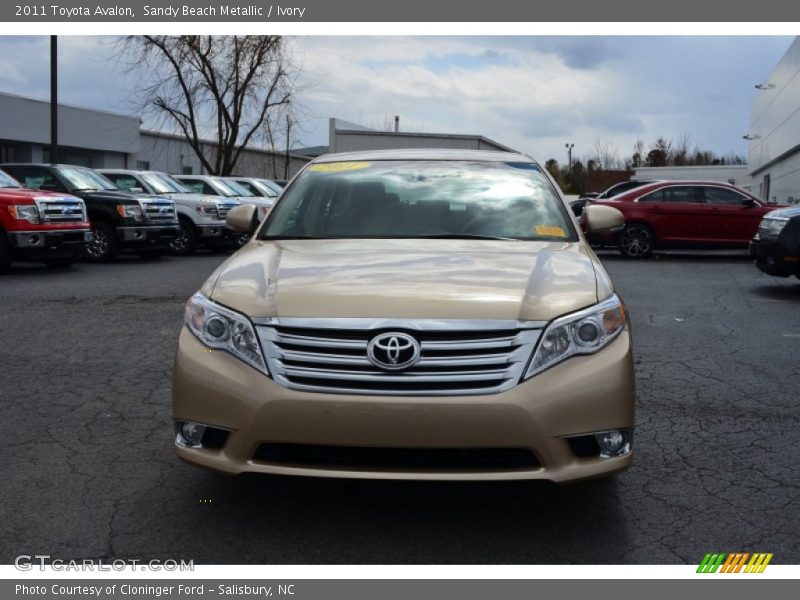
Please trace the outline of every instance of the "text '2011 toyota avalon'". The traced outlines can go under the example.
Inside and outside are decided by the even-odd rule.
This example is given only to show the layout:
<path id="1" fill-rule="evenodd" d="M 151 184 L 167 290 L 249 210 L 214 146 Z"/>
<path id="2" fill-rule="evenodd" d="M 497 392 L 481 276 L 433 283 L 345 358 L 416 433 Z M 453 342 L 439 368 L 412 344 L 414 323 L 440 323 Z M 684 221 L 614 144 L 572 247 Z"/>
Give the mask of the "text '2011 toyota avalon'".
<path id="1" fill-rule="evenodd" d="M 177 455 L 186 462 L 231 474 L 250 472 L 343 477 L 410 479 L 547 479 L 559 482 L 609 475 L 628 467 L 632 461 L 635 385 L 627 314 L 605 270 L 589 247 L 556 186 L 541 167 L 525 155 L 474 151 L 386 151 L 321 157 L 311 162 L 292 182 L 261 224 L 252 205 L 235 207 L 226 217 L 230 226 L 253 235 L 250 242 L 218 268 L 187 304 L 174 370 L 173 397 Z M 596 232 L 622 227 L 623 215 L 611 207 L 591 205 L 586 212 L 587 228 Z"/>

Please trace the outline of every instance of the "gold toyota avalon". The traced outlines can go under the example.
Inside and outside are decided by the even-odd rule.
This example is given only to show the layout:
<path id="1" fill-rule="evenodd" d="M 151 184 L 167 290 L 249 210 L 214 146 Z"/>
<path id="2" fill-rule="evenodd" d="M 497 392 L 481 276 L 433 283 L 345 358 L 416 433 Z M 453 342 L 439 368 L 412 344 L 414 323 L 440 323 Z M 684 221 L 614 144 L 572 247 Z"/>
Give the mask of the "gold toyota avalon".
<path id="1" fill-rule="evenodd" d="M 628 467 L 632 459 L 635 387 L 629 326 L 625 308 L 549 174 L 528 156 L 503 152 L 408 150 L 327 155 L 310 162 L 292 181 L 262 223 L 253 205 L 236 206 L 227 216 L 228 225 L 253 237 L 246 245 L 219 267 L 187 304 L 174 367 L 173 398 L 177 457 L 189 463 L 230 474 L 246 472 L 353 478 L 463 480 L 545 479 L 560 482 L 610 475 Z M 610 207 L 589 205 L 584 214 L 588 232 L 609 231 L 623 226 L 622 213 Z"/>

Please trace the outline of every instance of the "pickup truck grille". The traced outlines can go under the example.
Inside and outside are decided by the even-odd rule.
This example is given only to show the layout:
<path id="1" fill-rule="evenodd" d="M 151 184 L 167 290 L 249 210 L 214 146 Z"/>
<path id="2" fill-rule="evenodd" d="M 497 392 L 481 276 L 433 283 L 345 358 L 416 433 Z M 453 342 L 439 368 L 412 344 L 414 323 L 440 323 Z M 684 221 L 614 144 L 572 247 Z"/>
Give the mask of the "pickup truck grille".
<path id="1" fill-rule="evenodd" d="M 85 207 L 83 200 L 63 198 L 65 199 L 38 199 L 37 202 L 45 223 L 70 223 L 83 222 L 87 221 Z"/>
<path id="2" fill-rule="evenodd" d="M 152 222 L 173 222 L 177 218 L 173 201 L 167 200 L 145 200 L 141 202 L 145 220 Z"/>
<path id="3" fill-rule="evenodd" d="M 217 204 L 218 215 L 220 219 L 224 219 L 229 211 L 234 208 L 239 204 L 235 202 L 221 202 Z"/>
<path id="4" fill-rule="evenodd" d="M 259 325 L 257 329 L 272 377 L 280 384 L 292 389 L 314 392 L 403 396 L 428 396 L 494 394 L 512 388 L 518 383 L 540 334 L 543 323 L 508 321 L 404 321 L 390 323 L 376 319 L 373 326 L 364 327 L 363 320 L 337 319 L 323 320 L 325 327 L 315 327 L 312 319 L 290 319 L 291 325 L 280 319 L 276 325 Z M 382 333 L 404 333 L 416 340 L 420 348 L 418 361 L 402 370 L 386 370 L 374 364 L 368 357 L 368 347 L 371 340 Z M 357 327 L 348 327 L 348 321 L 357 322 Z"/>

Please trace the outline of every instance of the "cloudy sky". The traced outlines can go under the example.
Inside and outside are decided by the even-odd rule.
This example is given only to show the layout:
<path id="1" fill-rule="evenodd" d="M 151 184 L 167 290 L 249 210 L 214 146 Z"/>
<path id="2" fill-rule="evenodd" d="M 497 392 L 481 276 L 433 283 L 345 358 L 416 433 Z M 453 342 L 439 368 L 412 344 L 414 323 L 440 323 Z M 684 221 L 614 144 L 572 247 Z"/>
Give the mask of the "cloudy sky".
<path id="1" fill-rule="evenodd" d="M 753 86 L 766 79 L 793 39 L 786 37 L 578 37 L 305 37 L 292 39 L 294 57 L 302 69 L 302 101 L 305 117 L 299 134 L 301 145 L 327 144 L 327 118 L 333 116 L 371 126 L 398 113 L 403 130 L 479 134 L 543 160 L 552 157 L 566 163 L 565 142 L 575 143 L 575 157 L 589 156 L 597 139 L 616 148 L 620 157 L 630 155 L 636 138 L 649 143 L 659 136 L 675 138 L 688 134 L 693 143 L 721 154 L 747 152 L 742 136 L 748 128 L 750 102 L 757 92 Z M 134 112 L 135 78 L 125 72 L 116 57 L 109 37 L 60 37 L 60 100 L 66 103 L 121 112 Z M 44 98 L 49 94 L 48 38 L 4 36 L 0 38 L 0 91 Z"/>

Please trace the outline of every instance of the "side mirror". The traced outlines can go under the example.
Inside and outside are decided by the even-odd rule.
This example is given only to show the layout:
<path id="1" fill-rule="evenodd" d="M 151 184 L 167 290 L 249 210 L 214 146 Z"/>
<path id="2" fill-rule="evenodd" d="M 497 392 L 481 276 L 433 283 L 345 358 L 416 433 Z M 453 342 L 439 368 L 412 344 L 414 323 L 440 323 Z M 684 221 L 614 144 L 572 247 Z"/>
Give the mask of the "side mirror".
<path id="1" fill-rule="evenodd" d="M 757 206 L 757 204 L 753 199 L 749 198 L 745 198 L 742 200 L 742 204 L 744 207 L 751 208 Z"/>
<path id="2" fill-rule="evenodd" d="M 231 209 L 227 214 L 225 220 L 227 225 L 238 232 L 246 234 L 252 234 L 258 226 L 258 214 L 257 207 L 252 204 L 242 204 Z"/>
<path id="3" fill-rule="evenodd" d="M 625 221 L 623 213 L 612 207 L 599 204 L 587 204 L 584 210 L 584 215 L 587 231 L 592 233 L 611 231 L 624 227 Z"/>

